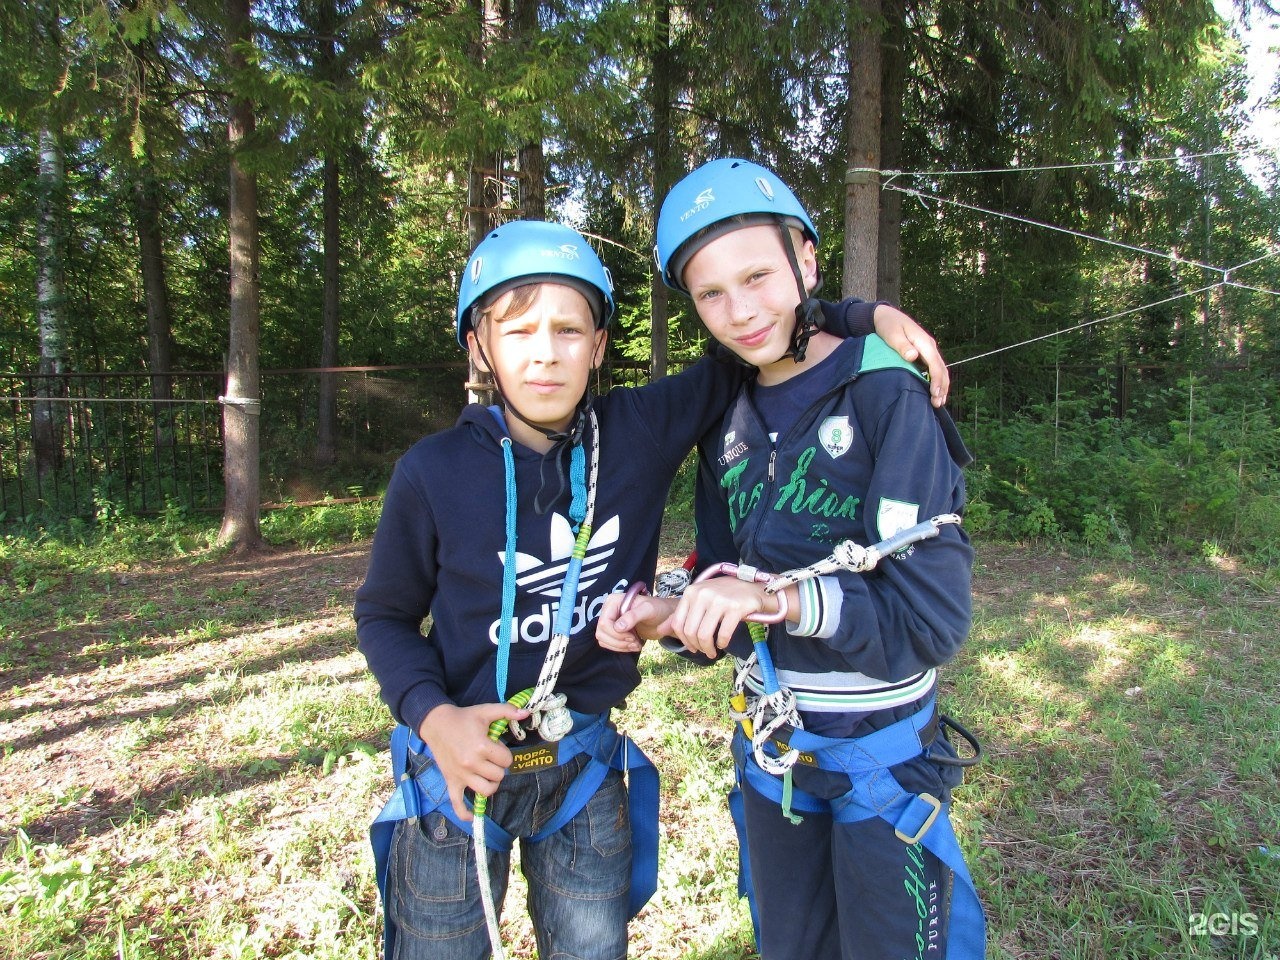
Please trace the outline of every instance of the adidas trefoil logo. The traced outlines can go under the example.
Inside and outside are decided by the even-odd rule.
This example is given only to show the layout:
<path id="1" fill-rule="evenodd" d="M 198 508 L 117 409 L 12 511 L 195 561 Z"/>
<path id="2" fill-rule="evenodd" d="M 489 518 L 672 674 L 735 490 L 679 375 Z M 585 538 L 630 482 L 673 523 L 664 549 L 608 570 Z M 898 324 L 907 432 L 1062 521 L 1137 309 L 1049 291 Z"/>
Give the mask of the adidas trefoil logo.
<path id="1" fill-rule="evenodd" d="M 554 514 L 551 521 L 550 538 L 551 557 L 545 562 L 529 554 L 517 552 L 515 557 L 518 587 L 525 591 L 558 599 L 573 550 L 574 538 L 572 528 L 567 518 L 559 514 Z M 615 551 L 619 535 L 619 518 L 614 516 L 592 533 L 584 559 L 578 586 L 579 592 L 586 591 L 604 569 Z"/>
<path id="2" fill-rule="evenodd" d="M 570 522 L 564 517 L 556 513 L 551 520 L 550 541 L 551 557 L 545 562 L 533 555 L 517 552 L 515 557 L 516 581 L 520 589 L 549 598 L 538 610 L 513 617 L 512 636 L 515 641 L 538 644 L 547 642 L 551 636 L 564 580 L 572 554 L 574 538 Z M 620 520 L 616 515 L 595 531 L 590 539 L 580 574 L 578 594 L 569 631 L 571 635 L 576 635 L 598 616 L 609 590 L 620 591 L 626 587 L 626 580 L 621 580 L 599 596 L 591 597 L 587 592 L 605 570 L 619 540 Z M 500 618 L 490 623 L 489 636 L 491 643 L 498 644 L 500 634 Z M 499 554 L 500 561 L 505 562 L 503 555 Z"/>

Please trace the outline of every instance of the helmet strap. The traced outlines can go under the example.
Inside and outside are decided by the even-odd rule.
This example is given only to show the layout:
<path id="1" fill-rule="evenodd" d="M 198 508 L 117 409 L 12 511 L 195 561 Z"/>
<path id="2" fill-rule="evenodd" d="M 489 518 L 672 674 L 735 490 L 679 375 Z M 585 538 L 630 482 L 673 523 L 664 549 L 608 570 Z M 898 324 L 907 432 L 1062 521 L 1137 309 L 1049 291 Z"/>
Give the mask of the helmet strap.
<path id="1" fill-rule="evenodd" d="M 535 499 L 535 514 L 542 515 L 550 504 L 563 492 L 566 481 L 559 451 L 566 445 L 572 448 L 580 447 L 585 431 L 592 395 L 589 387 L 580 399 L 568 428 L 564 431 L 553 431 L 530 421 L 510 402 L 503 389 L 495 368 L 488 358 L 477 334 L 475 342 L 481 358 L 493 378 L 494 388 L 502 402 L 504 410 L 514 416 L 524 424 L 547 437 L 554 444 L 543 456 L 542 464 L 544 468 L 547 460 L 553 458 L 557 468 L 559 488 L 546 505 L 541 500 L 547 485 L 540 467 L 540 489 Z"/>
<path id="2" fill-rule="evenodd" d="M 796 308 L 796 322 L 793 330 L 790 348 L 785 356 L 791 356 L 796 363 L 804 363 L 808 341 L 825 325 L 825 317 L 818 299 L 814 296 L 821 288 L 822 281 L 819 275 L 812 292 L 806 289 L 789 228 L 785 222 L 779 220 L 778 225 L 783 247 L 796 282 L 800 298 Z"/>

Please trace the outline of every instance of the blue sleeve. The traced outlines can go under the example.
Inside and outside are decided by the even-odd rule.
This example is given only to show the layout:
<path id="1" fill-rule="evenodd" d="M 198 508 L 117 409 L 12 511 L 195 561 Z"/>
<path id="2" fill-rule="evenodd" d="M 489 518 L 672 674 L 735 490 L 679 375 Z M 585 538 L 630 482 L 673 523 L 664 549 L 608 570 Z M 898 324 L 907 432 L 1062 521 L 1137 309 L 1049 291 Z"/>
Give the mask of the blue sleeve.
<path id="1" fill-rule="evenodd" d="M 870 302 L 855 298 L 849 298 L 837 303 L 819 300 L 825 320 L 824 329 L 828 332 L 842 338 L 848 338 L 864 336 L 874 333 L 874 310 L 884 301 Z"/>
<path id="2" fill-rule="evenodd" d="M 966 534 L 957 524 L 943 525 L 939 536 L 915 544 L 904 553 L 884 558 L 875 569 L 863 574 L 837 573 L 842 595 L 839 628 L 829 642 L 859 671 L 885 681 L 902 680 L 952 659 L 967 637 L 971 626 L 971 577 L 973 553 Z M 963 513 L 964 481 L 924 390 L 904 375 L 888 372 L 863 379 L 863 394 L 873 405 L 870 418 L 859 417 L 868 432 L 874 464 L 862 521 L 867 543 L 874 543 L 904 527 L 946 513 Z M 902 384 L 900 392 L 893 393 L 894 383 Z"/>
<path id="3" fill-rule="evenodd" d="M 703 436 L 698 445 L 698 470 L 695 485 L 695 524 L 697 561 L 694 572 L 695 577 L 714 564 L 722 562 L 737 563 L 740 558 L 739 550 L 733 538 L 728 507 L 713 465 L 720 429 L 718 424 Z M 750 636 L 745 625 L 740 625 L 726 652 L 742 658 L 749 657 L 752 648 Z M 690 654 L 691 659 L 705 659 Z"/>
<path id="4" fill-rule="evenodd" d="M 744 382 L 746 367 L 708 354 L 680 373 L 664 377 L 637 388 L 614 388 L 600 400 L 605 405 L 628 405 L 632 408 L 628 420 L 647 433 L 647 442 L 653 454 L 661 459 L 668 472 L 674 475 L 703 433 L 719 425 L 727 407 Z M 638 456 L 645 454 L 638 445 L 633 453 Z M 637 435 L 634 441 L 638 444 L 643 440 Z"/>
<path id="5" fill-rule="evenodd" d="M 450 700 L 445 692 L 443 663 L 435 646 L 422 632 L 422 625 L 429 613 L 437 584 L 437 530 L 428 501 L 413 482 L 403 460 L 397 466 L 390 481 L 372 547 L 367 576 L 357 591 L 354 609 L 358 645 L 380 687 L 381 696 L 395 718 L 416 731 L 431 708 Z"/>

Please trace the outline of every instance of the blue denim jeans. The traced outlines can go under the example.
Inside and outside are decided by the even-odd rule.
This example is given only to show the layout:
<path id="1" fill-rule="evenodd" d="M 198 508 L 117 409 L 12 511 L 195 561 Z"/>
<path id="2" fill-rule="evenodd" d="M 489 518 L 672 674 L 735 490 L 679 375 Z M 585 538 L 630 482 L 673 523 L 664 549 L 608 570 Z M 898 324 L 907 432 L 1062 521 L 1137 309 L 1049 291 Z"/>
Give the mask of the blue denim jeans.
<path id="1" fill-rule="evenodd" d="M 631 857 L 628 799 L 621 773 L 612 769 L 591 799 L 562 829 L 536 844 L 521 838 L 521 866 L 528 885 L 528 908 L 533 922 L 539 955 L 544 960 L 619 960 L 626 956 Z M 492 954 L 480 897 L 471 836 L 437 810 L 417 820 L 400 821 L 393 837 L 388 874 L 387 909 L 398 930 L 393 960 L 481 960 Z M 513 836 L 525 838 L 539 831 L 559 809 L 569 785 L 586 762 L 581 756 L 555 769 L 506 777 L 489 804 L 489 816 Z M 494 901 L 500 911 L 507 887 L 511 855 L 489 849 L 488 860 Z"/>

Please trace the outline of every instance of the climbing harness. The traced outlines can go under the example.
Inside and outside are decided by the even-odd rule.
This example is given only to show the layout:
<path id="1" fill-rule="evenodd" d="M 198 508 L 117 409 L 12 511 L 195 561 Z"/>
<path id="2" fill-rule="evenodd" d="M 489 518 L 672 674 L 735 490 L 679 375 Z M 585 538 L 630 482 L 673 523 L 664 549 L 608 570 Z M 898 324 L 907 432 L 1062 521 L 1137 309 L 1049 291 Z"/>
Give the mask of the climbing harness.
<path id="1" fill-rule="evenodd" d="M 747 659 L 738 661 L 730 710 L 731 717 L 741 725 L 750 742 L 756 763 L 768 773 L 783 777 L 783 812 L 788 818 L 798 822 L 791 810 L 791 772 L 801 753 L 791 742 L 779 757 L 764 749 L 783 728 L 803 729 L 794 694 L 779 683 L 768 648 L 765 624 L 785 621 L 787 611 L 785 587 L 840 570 L 859 573 L 873 569 L 882 558 L 917 542 L 937 536 L 942 526 L 961 523 L 960 515 L 944 514 L 904 529 L 867 548 L 849 539 L 838 543 L 830 556 L 813 564 L 777 575 L 768 574 L 749 566 L 722 563 L 709 568 L 699 577 L 699 581 L 722 575 L 733 575 L 740 579 L 764 584 L 766 594 L 779 598 L 779 611 L 771 615 L 757 615 L 747 618 L 754 651 Z M 762 679 L 763 693 L 748 698 L 746 681 L 753 669 L 758 669 Z"/>
<path id="2" fill-rule="evenodd" d="M 949 805 L 931 794 L 905 791 L 889 769 L 923 754 L 945 765 L 970 766 L 980 759 L 981 749 L 975 737 L 955 722 L 936 713 L 934 694 L 913 715 L 862 737 L 839 740 L 804 731 L 793 695 L 779 683 L 767 645 L 764 622 L 785 619 L 785 603 L 780 602 L 779 613 L 749 618 L 754 650 L 748 659 L 738 661 L 730 713 L 740 724 L 732 744 L 739 784 L 729 801 L 740 839 L 740 892 L 750 896 L 750 864 L 746 851 L 741 790 L 743 780 L 776 804 L 790 821 L 797 824 L 805 813 L 830 815 L 837 823 L 852 823 L 878 817 L 893 826 L 896 835 L 904 844 L 924 847 L 951 870 L 955 880 L 947 956 L 955 960 L 982 960 L 985 947 L 985 917 L 945 807 Z M 785 587 L 840 570 L 858 573 L 872 570 L 880 560 L 920 541 L 936 537 L 945 525 L 961 523 L 960 515 L 946 513 L 904 529 L 866 548 L 847 539 L 836 546 L 829 558 L 774 576 L 746 566 L 719 563 L 698 580 L 725 574 L 765 585 L 765 594 L 785 598 Z M 850 791 L 829 801 L 795 788 L 791 779 L 797 762 L 841 773 L 849 778 Z M 929 748 L 940 729 L 954 730 L 969 743 L 971 754 L 963 757 L 930 754 Z M 748 698 L 746 679 L 755 666 L 763 679 L 761 695 Z M 752 901 L 753 923 L 758 922 Z"/>
<path id="3" fill-rule="evenodd" d="M 589 409 L 590 469 L 580 442 L 571 449 L 572 496 L 568 515 L 577 532 L 561 592 L 554 631 L 535 686 L 507 697 L 506 689 L 516 590 L 516 497 L 514 459 L 509 435 L 502 438 L 505 480 L 505 529 L 504 570 L 495 675 L 497 699 L 532 712 L 522 724 L 502 718 L 491 724 L 487 733 L 495 742 L 506 733 L 521 741 L 534 729 L 544 742 L 558 746 L 554 756 L 562 763 L 584 755 L 587 761 L 571 783 L 557 814 L 525 842 L 538 843 L 564 827 L 595 794 L 611 768 L 627 776 L 631 811 L 632 869 L 629 913 L 633 917 L 656 890 L 659 786 L 657 770 L 639 748 L 607 722 L 607 715 L 583 715 L 568 710 L 565 695 L 554 692 L 568 647 L 581 570 L 592 531 L 599 462 L 599 432 L 594 410 Z M 437 810 L 456 826 L 471 833 L 482 906 L 495 960 L 504 958 L 488 863 L 488 851 L 509 852 L 515 839 L 487 816 L 488 797 L 476 796 L 472 802 L 473 820 L 468 824 L 453 811 L 444 777 L 417 733 L 400 724 L 392 733 L 391 750 L 396 789 L 371 827 L 379 889 L 385 906 L 391 845 L 395 824 Z M 394 956 L 395 926 L 384 910 L 384 958 Z M 500 409 L 490 408 L 499 425 L 505 428 Z M 531 755 L 541 749 L 536 745 L 524 749 Z M 518 773 L 521 750 L 511 772 Z"/>

